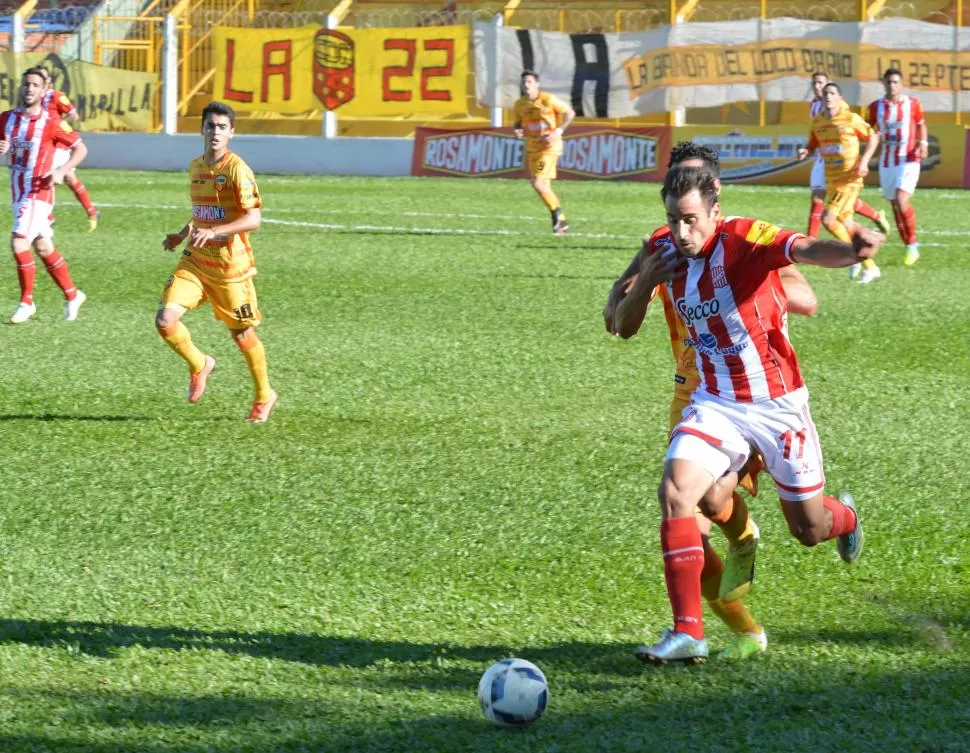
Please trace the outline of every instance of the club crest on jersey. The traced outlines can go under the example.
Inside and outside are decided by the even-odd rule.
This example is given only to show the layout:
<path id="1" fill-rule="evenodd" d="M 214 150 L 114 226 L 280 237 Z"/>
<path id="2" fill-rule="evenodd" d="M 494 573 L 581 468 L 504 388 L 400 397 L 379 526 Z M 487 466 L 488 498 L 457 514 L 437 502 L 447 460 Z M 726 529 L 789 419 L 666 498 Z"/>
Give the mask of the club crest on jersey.
<path id="1" fill-rule="evenodd" d="M 710 271 L 714 288 L 724 288 L 730 286 L 726 277 L 724 266 L 712 266 Z"/>
<path id="2" fill-rule="evenodd" d="M 226 188 L 227 182 L 227 177 L 221 174 L 217 175 L 214 181 L 214 186 L 216 191 L 221 191 Z"/>
<path id="3" fill-rule="evenodd" d="M 696 321 L 707 319 L 718 314 L 720 310 L 720 300 L 714 299 L 700 302 L 696 305 L 688 305 L 686 298 L 681 298 L 676 301 L 676 307 L 683 320 L 689 325 Z"/>

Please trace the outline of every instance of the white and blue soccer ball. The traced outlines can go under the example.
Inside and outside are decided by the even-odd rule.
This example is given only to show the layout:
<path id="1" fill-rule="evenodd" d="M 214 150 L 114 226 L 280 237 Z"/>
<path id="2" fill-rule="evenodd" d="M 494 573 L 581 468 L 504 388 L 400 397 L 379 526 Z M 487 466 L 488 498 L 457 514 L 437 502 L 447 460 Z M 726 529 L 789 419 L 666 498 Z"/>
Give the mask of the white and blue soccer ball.
<path id="1" fill-rule="evenodd" d="M 525 726 L 537 720 L 544 712 L 548 703 L 549 693 L 546 679 L 542 671 L 535 665 L 523 659 L 509 658 L 495 663 L 485 671 L 479 683 L 478 696 L 483 713 L 488 720 L 500 726 Z"/>

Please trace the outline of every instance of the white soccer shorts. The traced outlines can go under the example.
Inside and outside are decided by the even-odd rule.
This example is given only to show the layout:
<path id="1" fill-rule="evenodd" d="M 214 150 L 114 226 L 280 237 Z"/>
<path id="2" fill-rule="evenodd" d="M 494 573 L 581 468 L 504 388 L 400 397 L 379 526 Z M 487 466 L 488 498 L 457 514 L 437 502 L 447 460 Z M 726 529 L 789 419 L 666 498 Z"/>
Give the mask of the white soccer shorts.
<path id="1" fill-rule="evenodd" d="M 25 198 L 12 206 L 14 218 L 12 233 L 17 236 L 22 237 L 31 242 L 40 237 L 50 239 L 53 235 L 53 230 L 50 223 L 50 219 L 53 208 L 52 204 L 36 199 Z"/>
<path id="2" fill-rule="evenodd" d="M 817 155 L 812 165 L 810 183 L 810 187 L 812 191 L 820 190 L 824 191 L 827 187 L 824 166 L 824 161 Z"/>
<path id="3" fill-rule="evenodd" d="M 700 391 L 694 393 L 691 404 L 684 410 L 681 422 L 676 427 L 665 459 L 690 460 L 702 466 L 716 479 L 728 471 L 739 471 L 746 461 L 752 446 L 764 457 L 766 469 L 774 479 L 780 499 L 787 501 L 802 501 L 812 498 L 824 488 L 824 477 L 822 453 L 815 426 L 809 412 L 807 391 L 804 387 L 780 398 L 754 403 L 739 403 L 719 398 Z"/>
<path id="4" fill-rule="evenodd" d="M 903 164 L 894 166 L 880 166 L 879 174 L 881 187 L 884 197 L 888 200 L 894 200 L 898 189 L 911 195 L 915 193 L 920 174 L 920 162 L 908 162 Z"/>

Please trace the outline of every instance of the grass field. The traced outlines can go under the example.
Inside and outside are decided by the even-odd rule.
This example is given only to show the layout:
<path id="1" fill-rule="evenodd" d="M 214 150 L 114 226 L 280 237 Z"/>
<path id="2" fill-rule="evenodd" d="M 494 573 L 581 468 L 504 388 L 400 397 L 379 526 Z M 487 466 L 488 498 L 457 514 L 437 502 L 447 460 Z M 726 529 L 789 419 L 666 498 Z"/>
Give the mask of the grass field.
<path id="1" fill-rule="evenodd" d="M 898 237 L 880 254 L 884 278 L 868 287 L 850 283 L 842 270 L 806 269 L 821 302 L 818 317 L 791 321 L 825 452 L 828 489 L 851 488 L 863 515 L 868 549 L 851 569 L 839 561 L 833 543 L 805 550 L 788 534 L 769 483 L 751 506 L 762 532 L 758 579 L 748 602 L 769 633 L 769 652 L 745 665 L 656 668 L 637 664 L 631 650 L 670 623 L 659 551 L 656 489 L 664 451 L 672 362 L 662 318 L 652 312 L 638 337 L 622 343 L 604 332 L 600 313 L 608 288 L 647 232 L 663 222 L 656 186 L 571 182 L 560 187 L 574 232 L 553 238 L 545 212 L 525 182 L 261 176 L 266 222 L 255 238 L 265 344 L 280 405 L 264 427 L 245 424 L 252 390 L 242 357 L 208 309 L 185 317 L 197 342 L 220 362 L 202 403 L 185 403 L 186 369 L 153 330 L 154 307 L 176 258 L 161 251 L 161 238 L 188 219 L 185 175 L 91 171 L 83 176 L 105 216 L 93 235 L 70 194 L 61 189 L 56 239 L 89 299 L 76 324 L 62 322 L 62 301 L 43 269 L 38 272 L 38 317 L 25 326 L 0 326 L 0 437 L 0 751 L 174 752 L 179 751 L 874 751 L 952 753 L 970 750 L 970 523 L 966 514 L 970 359 L 970 193 L 924 190 L 917 195 L 923 260 L 904 270 Z M 551 706 L 541 722 L 523 731 L 494 729 L 480 716 L 475 691 L 479 675 L 493 661 L 512 654 L 533 660 L 550 678 Z M 803 227 L 808 190 L 726 187 L 725 211 Z M 16 304 L 16 275 L 10 259 L 0 282 L 3 321 Z M 712 649 L 724 648 L 730 634 L 709 618 Z"/>

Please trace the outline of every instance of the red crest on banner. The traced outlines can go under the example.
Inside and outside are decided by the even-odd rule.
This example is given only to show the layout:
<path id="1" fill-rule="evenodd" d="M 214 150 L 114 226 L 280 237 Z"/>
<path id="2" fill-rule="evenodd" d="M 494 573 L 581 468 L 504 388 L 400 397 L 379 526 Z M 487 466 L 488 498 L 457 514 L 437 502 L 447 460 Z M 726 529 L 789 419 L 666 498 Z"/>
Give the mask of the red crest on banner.
<path id="1" fill-rule="evenodd" d="M 331 29 L 319 29 L 314 38 L 314 60 L 313 79 L 314 93 L 326 109 L 335 110 L 353 99 L 355 92 L 354 88 L 355 62 L 354 42 L 347 34 Z"/>

